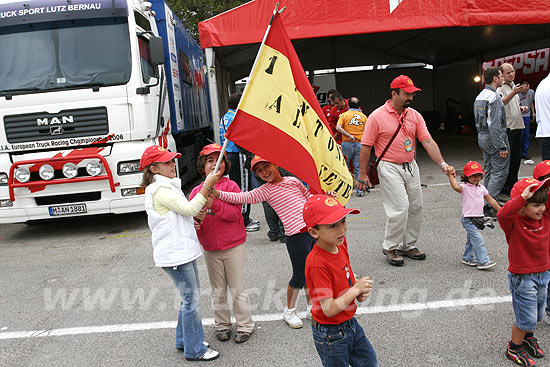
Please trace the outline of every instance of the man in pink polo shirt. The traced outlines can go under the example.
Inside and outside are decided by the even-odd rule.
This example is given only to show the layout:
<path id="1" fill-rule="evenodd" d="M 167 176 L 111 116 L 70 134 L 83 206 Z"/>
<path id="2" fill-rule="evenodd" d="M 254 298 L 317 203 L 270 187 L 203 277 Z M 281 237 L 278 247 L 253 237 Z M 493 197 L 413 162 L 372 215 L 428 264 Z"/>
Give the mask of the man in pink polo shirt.
<path id="1" fill-rule="evenodd" d="M 371 184 L 366 173 L 373 145 L 377 156 L 381 154 L 399 125 L 401 127 L 396 137 L 382 158 L 377 168 L 383 199 L 383 205 L 387 219 L 383 247 L 383 251 L 391 265 L 400 266 L 404 263 L 403 256 L 418 260 L 424 260 L 427 256 L 416 248 L 416 243 L 419 236 L 422 218 L 422 196 L 419 171 L 415 158 L 415 140 L 418 139 L 432 160 L 441 167 L 442 173 L 453 172 L 454 168 L 445 163 L 437 144 L 432 138 L 420 113 L 409 107 L 416 92 L 420 91 L 409 77 L 402 75 L 395 78 L 390 84 L 391 94 L 391 99 L 372 113 L 368 118 L 361 142 L 362 146 L 360 157 L 360 173 L 359 178 Z M 364 185 L 359 184 L 359 190 L 365 190 Z"/>

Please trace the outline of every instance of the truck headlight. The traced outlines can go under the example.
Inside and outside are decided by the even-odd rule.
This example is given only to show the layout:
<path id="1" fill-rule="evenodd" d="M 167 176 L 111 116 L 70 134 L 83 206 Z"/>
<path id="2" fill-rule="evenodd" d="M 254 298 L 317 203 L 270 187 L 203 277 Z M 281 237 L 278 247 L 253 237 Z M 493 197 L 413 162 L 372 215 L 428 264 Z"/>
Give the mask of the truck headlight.
<path id="1" fill-rule="evenodd" d="M 0 202 L 0 208 L 5 207 L 13 207 L 13 202 L 11 200 L 7 199 L 1 199 Z"/>
<path id="2" fill-rule="evenodd" d="M 118 165 L 118 175 L 123 175 L 130 174 L 139 173 L 139 160 L 132 160 L 134 161 L 119 162 Z"/>
<path id="3" fill-rule="evenodd" d="M 48 164 L 45 164 L 41 166 L 39 170 L 39 176 L 44 180 L 51 180 L 54 176 L 55 172 L 53 167 L 52 166 Z"/>
<path id="4" fill-rule="evenodd" d="M 18 167 L 15 171 L 14 175 L 17 180 L 22 183 L 28 182 L 30 178 L 30 172 L 28 168 L 26 167 Z"/>
<path id="5" fill-rule="evenodd" d="M 0 185 L 7 185 L 8 183 L 8 174 L 4 172 L 0 172 Z"/>
<path id="6" fill-rule="evenodd" d="M 73 163 L 72 162 L 68 162 L 63 166 L 62 171 L 63 175 L 68 178 L 73 178 L 77 176 L 78 174 L 78 170 L 77 166 Z"/>
<path id="7" fill-rule="evenodd" d="M 102 167 L 100 163 L 98 161 L 94 160 L 95 161 L 90 161 L 86 166 L 86 170 L 89 175 L 92 176 L 98 176 L 101 172 Z"/>

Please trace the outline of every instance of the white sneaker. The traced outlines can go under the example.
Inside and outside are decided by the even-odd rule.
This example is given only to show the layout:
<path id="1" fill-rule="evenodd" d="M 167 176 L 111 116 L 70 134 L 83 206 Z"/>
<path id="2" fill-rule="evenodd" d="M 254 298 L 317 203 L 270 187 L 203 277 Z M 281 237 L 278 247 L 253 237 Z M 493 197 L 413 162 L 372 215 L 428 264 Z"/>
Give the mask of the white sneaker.
<path id="1" fill-rule="evenodd" d="M 219 352 L 208 348 L 206 352 L 203 356 L 196 358 L 187 358 L 186 356 L 186 360 L 193 361 L 209 361 L 217 359 L 219 356 Z"/>
<path id="2" fill-rule="evenodd" d="M 301 319 L 296 315 L 296 308 L 288 309 L 286 306 L 283 313 L 283 320 L 292 328 L 296 329 L 301 328 L 303 327 L 303 323 Z"/>
<path id="3" fill-rule="evenodd" d="M 496 264 L 496 262 L 494 261 L 489 261 L 489 262 L 481 264 L 477 264 L 477 269 L 482 270 L 486 270 L 491 268 L 495 266 Z"/>
<path id="4" fill-rule="evenodd" d="M 307 305 L 306 310 L 305 318 L 309 320 L 312 320 L 312 312 L 311 314 L 312 305 Z"/>

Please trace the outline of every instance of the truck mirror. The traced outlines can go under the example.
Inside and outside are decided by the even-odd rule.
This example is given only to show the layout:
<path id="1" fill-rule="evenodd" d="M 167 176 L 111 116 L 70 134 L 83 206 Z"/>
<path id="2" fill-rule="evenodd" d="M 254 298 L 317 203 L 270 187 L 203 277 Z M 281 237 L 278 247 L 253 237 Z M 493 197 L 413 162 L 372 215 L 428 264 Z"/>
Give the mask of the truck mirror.
<path id="1" fill-rule="evenodd" d="M 163 42 L 162 38 L 154 36 L 150 38 L 149 42 L 151 59 L 151 63 L 155 66 L 161 65 L 164 64 L 164 53 Z"/>

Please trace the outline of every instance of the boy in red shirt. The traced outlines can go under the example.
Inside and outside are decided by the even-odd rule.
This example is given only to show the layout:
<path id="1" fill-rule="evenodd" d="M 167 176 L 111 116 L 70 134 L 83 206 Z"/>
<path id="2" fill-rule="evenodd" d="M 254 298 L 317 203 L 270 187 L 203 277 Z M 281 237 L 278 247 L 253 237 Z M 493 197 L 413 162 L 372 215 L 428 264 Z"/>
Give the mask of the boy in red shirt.
<path id="1" fill-rule="evenodd" d="M 500 225 L 505 234 L 509 247 L 508 253 L 509 265 L 508 271 L 509 287 L 512 294 L 513 307 L 515 316 L 515 323 L 512 330 L 512 338 L 508 345 L 506 356 L 517 364 L 523 366 L 536 366 L 535 362 L 530 356 L 537 358 L 544 358 L 544 353 L 533 334 L 537 322 L 542 320 L 547 293 L 547 288 L 550 281 L 550 266 L 548 237 L 550 233 L 550 205 L 548 191 L 546 187 L 550 182 L 548 178 L 541 182 L 531 177 L 517 181 L 510 192 L 511 199 L 498 211 L 497 216 Z"/>
<path id="2" fill-rule="evenodd" d="M 312 311 L 312 330 L 316 348 L 324 366 L 346 366 L 377 367 L 377 359 L 375 351 L 354 316 L 357 307 L 355 301 L 363 302 L 372 292 L 372 280 L 366 277 L 356 280 L 350 265 L 346 239 L 346 225 L 345 218 L 348 213 L 358 214 L 360 210 L 344 208 L 335 198 L 325 195 L 314 195 L 307 200 L 303 210 L 303 217 L 309 233 L 317 241 L 307 258 L 305 271 L 306 281 L 313 304 Z"/>

